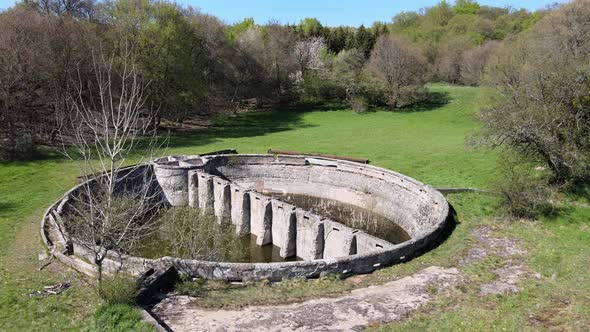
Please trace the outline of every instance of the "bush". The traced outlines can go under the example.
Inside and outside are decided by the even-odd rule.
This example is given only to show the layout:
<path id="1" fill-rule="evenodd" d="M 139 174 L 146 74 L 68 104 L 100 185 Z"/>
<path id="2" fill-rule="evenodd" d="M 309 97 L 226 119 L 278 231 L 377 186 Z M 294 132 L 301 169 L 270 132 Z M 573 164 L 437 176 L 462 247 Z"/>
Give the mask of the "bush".
<path id="1" fill-rule="evenodd" d="M 425 61 L 418 50 L 406 39 L 401 36 L 382 36 L 378 39 L 372 52 L 368 64 L 368 69 L 380 83 L 386 87 L 387 95 L 386 101 L 387 105 L 393 109 L 405 106 L 411 103 L 407 100 L 413 100 L 413 95 L 416 89 L 424 86 L 426 70 L 425 69 L 426 65 Z"/>
<path id="2" fill-rule="evenodd" d="M 356 96 L 352 98 L 350 102 L 352 110 L 355 112 L 359 113 L 363 113 L 367 111 L 368 109 L 368 102 L 367 98 L 360 96 Z"/>
<path id="3" fill-rule="evenodd" d="M 124 273 L 118 273 L 114 276 L 105 276 L 99 283 L 97 289 L 98 295 L 108 304 L 133 304 L 140 285 L 139 280 L 131 276 Z"/>
<path id="4" fill-rule="evenodd" d="M 235 225 L 231 224 L 229 221 L 219 224 L 214 216 L 204 213 L 199 209 L 188 207 L 172 207 L 162 214 L 160 220 L 161 225 L 158 231 L 158 235 L 162 244 L 166 244 L 168 248 L 162 247 L 158 248 L 158 253 L 169 252 L 172 256 L 181 258 L 206 260 L 213 261 L 239 261 L 246 254 L 240 245 L 240 235 L 236 233 Z"/>
<path id="5" fill-rule="evenodd" d="M 507 215 L 516 218 L 533 218 L 552 212 L 552 207 L 549 201 L 552 194 L 552 188 L 549 183 L 547 174 L 540 167 L 534 168 L 528 164 L 526 166 L 513 164 L 504 166 L 505 172 L 505 177 L 496 184 L 496 190 L 502 197 L 501 205 Z"/>
<path id="6" fill-rule="evenodd" d="M 484 138 L 492 145 L 500 145 L 508 146 L 523 155 L 543 162 L 545 167 L 552 171 L 555 182 L 587 181 L 590 175 L 590 97 L 588 92 L 590 87 L 590 69 L 588 65 L 590 58 L 590 25 L 581 23 L 590 21 L 590 1 L 573 1 L 548 14 L 528 32 L 520 35 L 513 40 L 506 40 L 490 59 L 485 71 L 485 83 L 493 90 L 491 105 L 482 112 Z"/>
<path id="7" fill-rule="evenodd" d="M 111 332 L 126 331 L 155 331 L 148 323 L 141 321 L 141 316 L 137 309 L 129 305 L 123 304 L 111 304 L 102 306 L 95 312 L 89 325 L 81 331 L 90 332 L 98 332 L 107 331 Z"/>
<path id="8" fill-rule="evenodd" d="M 207 282 L 204 278 L 196 278 L 192 280 L 188 280 L 187 276 L 181 276 L 181 282 L 176 283 L 175 287 L 175 291 L 180 294 L 195 297 L 202 295 L 205 291 L 205 287 Z"/>

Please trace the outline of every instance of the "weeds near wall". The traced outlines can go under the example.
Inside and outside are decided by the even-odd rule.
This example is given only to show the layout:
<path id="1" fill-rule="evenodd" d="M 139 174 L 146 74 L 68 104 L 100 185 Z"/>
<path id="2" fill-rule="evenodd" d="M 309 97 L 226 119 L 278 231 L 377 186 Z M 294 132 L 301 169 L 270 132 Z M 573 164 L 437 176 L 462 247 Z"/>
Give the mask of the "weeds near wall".
<path id="1" fill-rule="evenodd" d="M 240 245 L 241 237 L 235 232 L 235 225 L 228 223 L 219 224 L 214 216 L 205 214 L 199 209 L 191 207 L 172 207 L 160 213 L 158 220 L 158 229 L 151 237 L 146 239 L 143 244 L 144 248 L 137 248 L 142 251 L 142 256 L 150 256 L 150 250 L 159 255 L 167 254 L 171 256 L 188 259 L 195 259 L 211 261 L 239 260 L 245 254 Z"/>

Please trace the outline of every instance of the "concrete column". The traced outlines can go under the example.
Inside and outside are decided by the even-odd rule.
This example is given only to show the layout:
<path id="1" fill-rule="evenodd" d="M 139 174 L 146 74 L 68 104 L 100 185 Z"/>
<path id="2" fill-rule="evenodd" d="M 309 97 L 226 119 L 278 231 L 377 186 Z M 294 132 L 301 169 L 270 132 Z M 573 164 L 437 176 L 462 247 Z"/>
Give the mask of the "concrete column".
<path id="1" fill-rule="evenodd" d="M 368 234 L 359 230 L 355 235 L 356 244 L 357 250 L 356 254 L 363 254 L 368 253 L 372 251 L 386 249 L 391 249 L 394 245 L 389 242 Z"/>
<path id="2" fill-rule="evenodd" d="M 190 170 L 188 173 L 188 205 L 191 207 L 197 207 L 199 206 L 198 201 L 199 203 L 198 194 L 198 178 L 199 174 L 200 173 L 195 170 Z"/>
<path id="3" fill-rule="evenodd" d="M 214 201 L 213 188 L 213 176 L 203 172 L 198 172 L 198 205 L 202 212 L 206 214 L 213 213 L 213 205 Z"/>
<path id="4" fill-rule="evenodd" d="M 186 206 L 188 203 L 188 169 L 171 166 L 159 165 L 154 165 L 154 170 L 157 181 L 161 188 L 168 202 L 173 206 Z"/>
<path id="5" fill-rule="evenodd" d="M 357 252 L 355 235 L 358 231 L 344 225 L 327 219 L 323 220 L 324 226 L 324 243 L 323 258 L 333 258 L 351 255 Z"/>
<path id="6" fill-rule="evenodd" d="M 250 197 L 249 193 L 245 191 L 240 187 L 234 184 L 230 184 L 231 210 L 231 222 L 236 226 L 236 230 L 237 234 L 242 235 L 250 234 Z"/>
<path id="7" fill-rule="evenodd" d="M 295 211 L 295 206 L 272 199 L 272 241 L 274 245 L 280 248 L 279 255 L 283 258 L 294 256 L 296 253 L 296 229 L 297 217 Z"/>
<path id="8" fill-rule="evenodd" d="M 319 217 L 298 208 L 296 212 L 297 219 L 296 224 L 296 256 L 306 260 L 322 259 L 324 243 L 324 226 Z"/>
<path id="9" fill-rule="evenodd" d="M 214 209 L 214 213 L 216 217 L 218 223 L 229 223 L 231 216 L 231 208 L 230 187 L 229 182 L 219 177 L 213 177 Z"/>
<path id="10" fill-rule="evenodd" d="M 256 236 L 256 244 L 261 245 L 272 244 L 272 204 L 270 199 L 265 196 L 250 191 L 250 206 L 251 210 L 250 214 L 251 218 L 250 219 L 251 233 Z"/>

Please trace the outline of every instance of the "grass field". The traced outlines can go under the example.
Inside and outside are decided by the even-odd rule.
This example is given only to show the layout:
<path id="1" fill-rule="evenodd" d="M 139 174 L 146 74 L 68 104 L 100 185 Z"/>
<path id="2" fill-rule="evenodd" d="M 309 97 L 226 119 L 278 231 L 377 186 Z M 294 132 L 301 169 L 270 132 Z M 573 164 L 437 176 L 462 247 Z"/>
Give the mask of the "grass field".
<path id="1" fill-rule="evenodd" d="M 501 155 L 496 151 L 472 150 L 465 145 L 466 137 L 476 131 L 478 126 L 475 115 L 483 99 L 481 89 L 431 84 L 429 90 L 447 96 L 449 103 L 419 107 L 401 112 L 371 112 L 359 115 L 349 110 L 325 107 L 315 111 L 278 110 L 273 112 L 251 113 L 232 118 L 217 119 L 209 130 L 171 138 L 167 154 L 194 154 L 232 147 L 243 153 L 261 153 L 270 148 L 345 155 L 370 158 L 372 164 L 401 172 L 433 186 L 446 186 L 487 188 L 499 174 L 497 165 Z M 558 216 L 537 221 L 507 222 L 498 218 L 494 198 L 473 194 L 457 194 L 448 197 L 458 213 L 459 224 L 449 239 L 436 249 L 410 262 L 382 270 L 368 277 L 363 284 L 377 283 L 398 278 L 430 265 L 455 266 L 473 244 L 472 230 L 481 225 L 492 225 L 495 234 L 517 239 L 528 251 L 524 258 L 529 268 L 540 277 L 523 281 L 522 290 L 516 294 L 484 297 L 479 295 L 478 288 L 481 283 L 494 279 L 490 271 L 504 263 L 497 257 L 488 257 L 482 262 L 462 270 L 467 280 L 466 285 L 448 296 L 442 296 L 405 322 L 379 327 L 386 330 L 528 330 L 551 329 L 581 330 L 590 326 L 590 283 L 588 269 L 590 262 L 590 209 L 583 205 L 565 205 L 562 213 Z M 54 264 L 39 272 L 38 254 L 44 252 L 38 234 L 39 221 L 45 209 L 73 184 L 78 173 L 75 165 L 54 155 L 30 162 L 0 164 L 0 330 L 73 330 L 97 324 L 91 317 L 101 303 L 86 279 L 58 264 Z M 276 285 L 273 289 L 212 290 L 204 302 L 233 305 L 271 300 L 276 302 L 348 290 L 353 286 L 343 281 L 321 280 L 329 285 L 309 283 Z M 64 280 L 72 281 L 72 287 L 61 296 L 33 297 L 26 295 L 45 286 Z M 235 298 L 242 295 L 241 303 Z"/>

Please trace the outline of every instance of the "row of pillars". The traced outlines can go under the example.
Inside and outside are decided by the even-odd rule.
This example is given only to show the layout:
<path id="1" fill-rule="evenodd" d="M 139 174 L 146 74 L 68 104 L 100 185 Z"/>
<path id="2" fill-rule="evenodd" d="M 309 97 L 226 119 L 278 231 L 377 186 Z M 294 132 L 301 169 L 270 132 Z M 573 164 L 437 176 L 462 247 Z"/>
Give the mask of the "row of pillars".
<path id="1" fill-rule="evenodd" d="M 256 236 L 256 245 L 262 245 L 273 244 L 279 248 L 280 256 L 284 258 L 296 256 L 305 260 L 339 257 L 357 253 L 357 236 L 362 232 L 355 230 L 333 221 L 325 219 L 291 205 L 253 191 L 246 190 L 235 184 L 216 176 L 204 172 L 200 170 L 191 170 L 188 174 L 188 204 L 192 207 L 197 207 L 205 213 L 213 213 L 219 223 L 230 223 L 234 224 L 239 234 L 252 234 Z"/>

